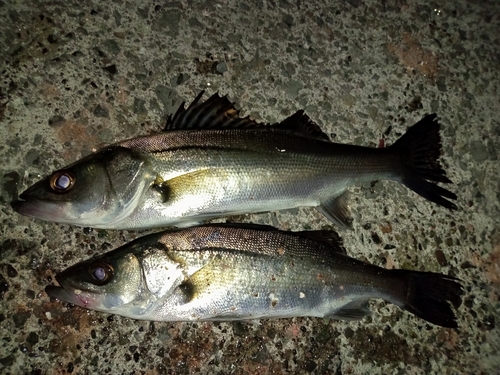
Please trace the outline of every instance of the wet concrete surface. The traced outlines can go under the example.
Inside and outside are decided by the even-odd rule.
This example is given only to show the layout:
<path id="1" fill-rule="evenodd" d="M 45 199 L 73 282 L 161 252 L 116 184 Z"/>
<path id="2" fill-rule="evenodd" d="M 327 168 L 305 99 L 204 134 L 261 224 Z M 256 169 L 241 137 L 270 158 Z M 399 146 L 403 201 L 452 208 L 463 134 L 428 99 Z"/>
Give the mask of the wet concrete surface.
<path id="1" fill-rule="evenodd" d="M 500 230 L 498 146 L 499 142 L 500 2 L 373 1 L 320 2 L 290 1 L 249 2 L 217 1 L 139 2 L 116 0 L 107 2 L 46 1 L 0 1 L 0 221 L 0 370 L 3 374 L 122 373 L 278 374 L 289 373 L 354 374 L 500 374 Z M 376 182 L 351 188 L 354 231 L 340 233 L 350 255 L 382 266 L 441 272 L 461 278 L 465 287 L 464 302 L 457 312 L 459 329 L 435 327 L 383 301 L 372 301 L 373 316 L 358 322 L 305 318 L 228 323 L 165 323 L 137 321 L 82 309 L 49 299 L 44 290 L 57 272 L 81 260 L 123 244 L 143 233 L 96 230 L 44 222 L 17 215 L 8 203 L 37 179 L 113 141 L 159 131 L 165 120 L 184 101 L 190 102 L 202 90 L 227 94 L 246 114 L 267 122 L 280 121 L 302 107 L 335 141 L 370 146 L 393 142 L 426 113 L 437 112 L 442 124 L 443 162 L 453 183 L 450 189 L 458 195 L 458 211 L 452 212 L 429 203 L 396 183 Z M 271 224 L 287 230 L 331 228 L 330 223 L 312 208 L 237 217 L 230 220 Z"/>

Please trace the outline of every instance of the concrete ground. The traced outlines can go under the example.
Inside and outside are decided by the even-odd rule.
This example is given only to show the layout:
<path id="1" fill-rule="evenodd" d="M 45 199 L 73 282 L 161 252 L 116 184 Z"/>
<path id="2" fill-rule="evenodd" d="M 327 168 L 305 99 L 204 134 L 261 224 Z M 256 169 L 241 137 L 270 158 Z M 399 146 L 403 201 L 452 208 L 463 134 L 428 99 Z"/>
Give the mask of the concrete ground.
<path id="1" fill-rule="evenodd" d="M 158 373 L 245 374 L 317 373 L 322 374 L 500 374 L 500 270 L 499 145 L 500 1 L 458 1 L 438 2 L 405 0 L 383 1 L 171 1 L 0 1 L 0 260 L 0 372 L 4 374 L 154 374 Z M 373 316 L 358 322 L 305 318 L 229 323 L 150 323 L 98 313 L 50 300 L 43 290 L 57 272 L 81 260 L 125 243 L 141 234 L 134 232 L 104 231 L 49 223 L 17 215 L 8 203 L 38 179 L 108 143 L 160 130 L 167 116 L 183 101 L 190 102 L 200 90 L 229 95 L 247 114 L 267 122 L 279 121 L 302 107 L 337 142 L 376 146 L 383 137 L 389 145 L 426 113 L 438 113 L 442 126 L 443 150 L 442 161 L 453 183 L 450 189 L 458 195 L 458 210 L 453 212 L 429 203 L 396 183 L 380 182 L 351 188 L 354 231 L 340 233 L 350 255 L 382 266 L 441 272 L 459 277 L 465 285 L 464 302 L 458 310 L 458 330 L 436 327 L 382 301 L 372 301 Z M 332 225 L 311 207 L 239 217 L 235 221 L 266 223 L 293 230 L 328 228 Z"/>

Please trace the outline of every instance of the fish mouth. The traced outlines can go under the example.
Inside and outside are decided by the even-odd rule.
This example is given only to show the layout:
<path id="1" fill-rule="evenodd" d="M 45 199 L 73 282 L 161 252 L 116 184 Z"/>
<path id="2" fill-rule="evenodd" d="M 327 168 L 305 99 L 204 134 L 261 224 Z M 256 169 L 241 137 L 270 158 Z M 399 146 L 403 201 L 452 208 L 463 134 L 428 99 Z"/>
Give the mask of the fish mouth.
<path id="1" fill-rule="evenodd" d="M 16 211 L 16 212 L 24 215 L 24 211 L 27 207 L 29 203 L 27 201 L 18 199 L 13 201 L 10 204 L 13 210 Z M 21 197 L 22 196 L 18 197 L 21 198 Z"/>
<path id="2" fill-rule="evenodd" d="M 45 287 L 45 291 L 49 297 L 57 299 L 57 300 L 66 302 L 82 307 L 87 308 L 91 308 L 95 305 L 95 301 L 89 294 L 84 291 L 80 289 L 75 288 L 62 281 L 59 275 L 57 275 L 56 279 L 60 286 L 52 285 L 48 285 Z"/>
<path id="3" fill-rule="evenodd" d="M 59 205 L 47 201 L 29 197 L 23 197 L 24 193 L 19 196 L 20 199 L 15 200 L 10 203 L 13 210 L 18 213 L 25 216 L 46 220 L 55 221 L 59 221 L 63 216 L 63 208 Z"/>
<path id="4" fill-rule="evenodd" d="M 60 301 L 68 302 L 77 305 L 79 305 L 79 299 L 78 301 L 75 294 L 67 291 L 67 290 L 62 287 L 53 285 L 49 285 L 45 287 L 45 291 L 48 295 L 50 297 L 56 299 Z"/>

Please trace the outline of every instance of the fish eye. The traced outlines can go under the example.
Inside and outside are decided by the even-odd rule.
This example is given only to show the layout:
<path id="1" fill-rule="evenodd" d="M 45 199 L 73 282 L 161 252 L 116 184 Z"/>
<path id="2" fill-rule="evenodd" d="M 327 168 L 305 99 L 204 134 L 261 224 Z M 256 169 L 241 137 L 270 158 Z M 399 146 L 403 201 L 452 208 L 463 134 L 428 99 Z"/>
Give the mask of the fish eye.
<path id="1" fill-rule="evenodd" d="M 76 178 L 74 174 L 68 171 L 58 171 L 53 174 L 50 179 L 50 185 L 53 191 L 60 193 L 64 193 L 70 190 L 74 185 Z"/>
<path id="2" fill-rule="evenodd" d="M 103 261 L 97 261 L 92 263 L 89 267 L 89 273 L 93 283 L 100 286 L 109 283 L 113 277 L 114 271 L 111 265 Z"/>

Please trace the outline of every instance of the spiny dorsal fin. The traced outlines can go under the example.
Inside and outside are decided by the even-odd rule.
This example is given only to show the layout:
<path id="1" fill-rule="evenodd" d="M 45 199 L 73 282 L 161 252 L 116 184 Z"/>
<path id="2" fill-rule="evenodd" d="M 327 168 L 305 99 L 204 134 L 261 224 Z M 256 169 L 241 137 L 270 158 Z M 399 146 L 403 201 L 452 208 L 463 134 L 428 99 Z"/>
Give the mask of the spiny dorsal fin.
<path id="1" fill-rule="evenodd" d="M 328 135 L 321 130 L 319 126 L 306 115 L 302 109 L 298 111 L 281 122 L 271 125 L 267 123 L 260 123 L 252 119 L 248 116 L 243 118 L 239 117 L 239 112 L 228 99 L 227 96 L 220 97 L 218 93 L 213 94 L 209 99 L 204 102 L 199 102 L 205 92 L 202 90 L 186 110 L 184 101 L 174 115 L 170 115 L 165 126 L 164 131 L 175 130 L 212 129 L 253 129 L 264 128 L 270 126 L 274 128 L 295 132 L 323 140 L 329 140 Z"/>
<path id="2" fill-rule="evenodd" d="M 320 127 L 313 121 L 310 118 L 303 110 L 299 110 L 294 114 L 290 116 L 281 122 L 272 126 L 274 127 L 286 130 L 292 130 L 302 134 L 307 135 L 320 139 L 329 141 L 328 135 L 322 131 Z"/>
<path id="3" fill-rule="evenodd" d="M 187 108 L 183 102 L 173 117 L 170 115 L 163 131 L 177 130 L 212 129 L 261 128 L 269 125 L 264 123 L 259 123 L 248 116 L 244 118 L 239 117 L 239 112 L 229 100 L 226 96 L 220 97 L 217 92 L 204 102 L 199 102 L 204 93 L 203 90 Z"/>

